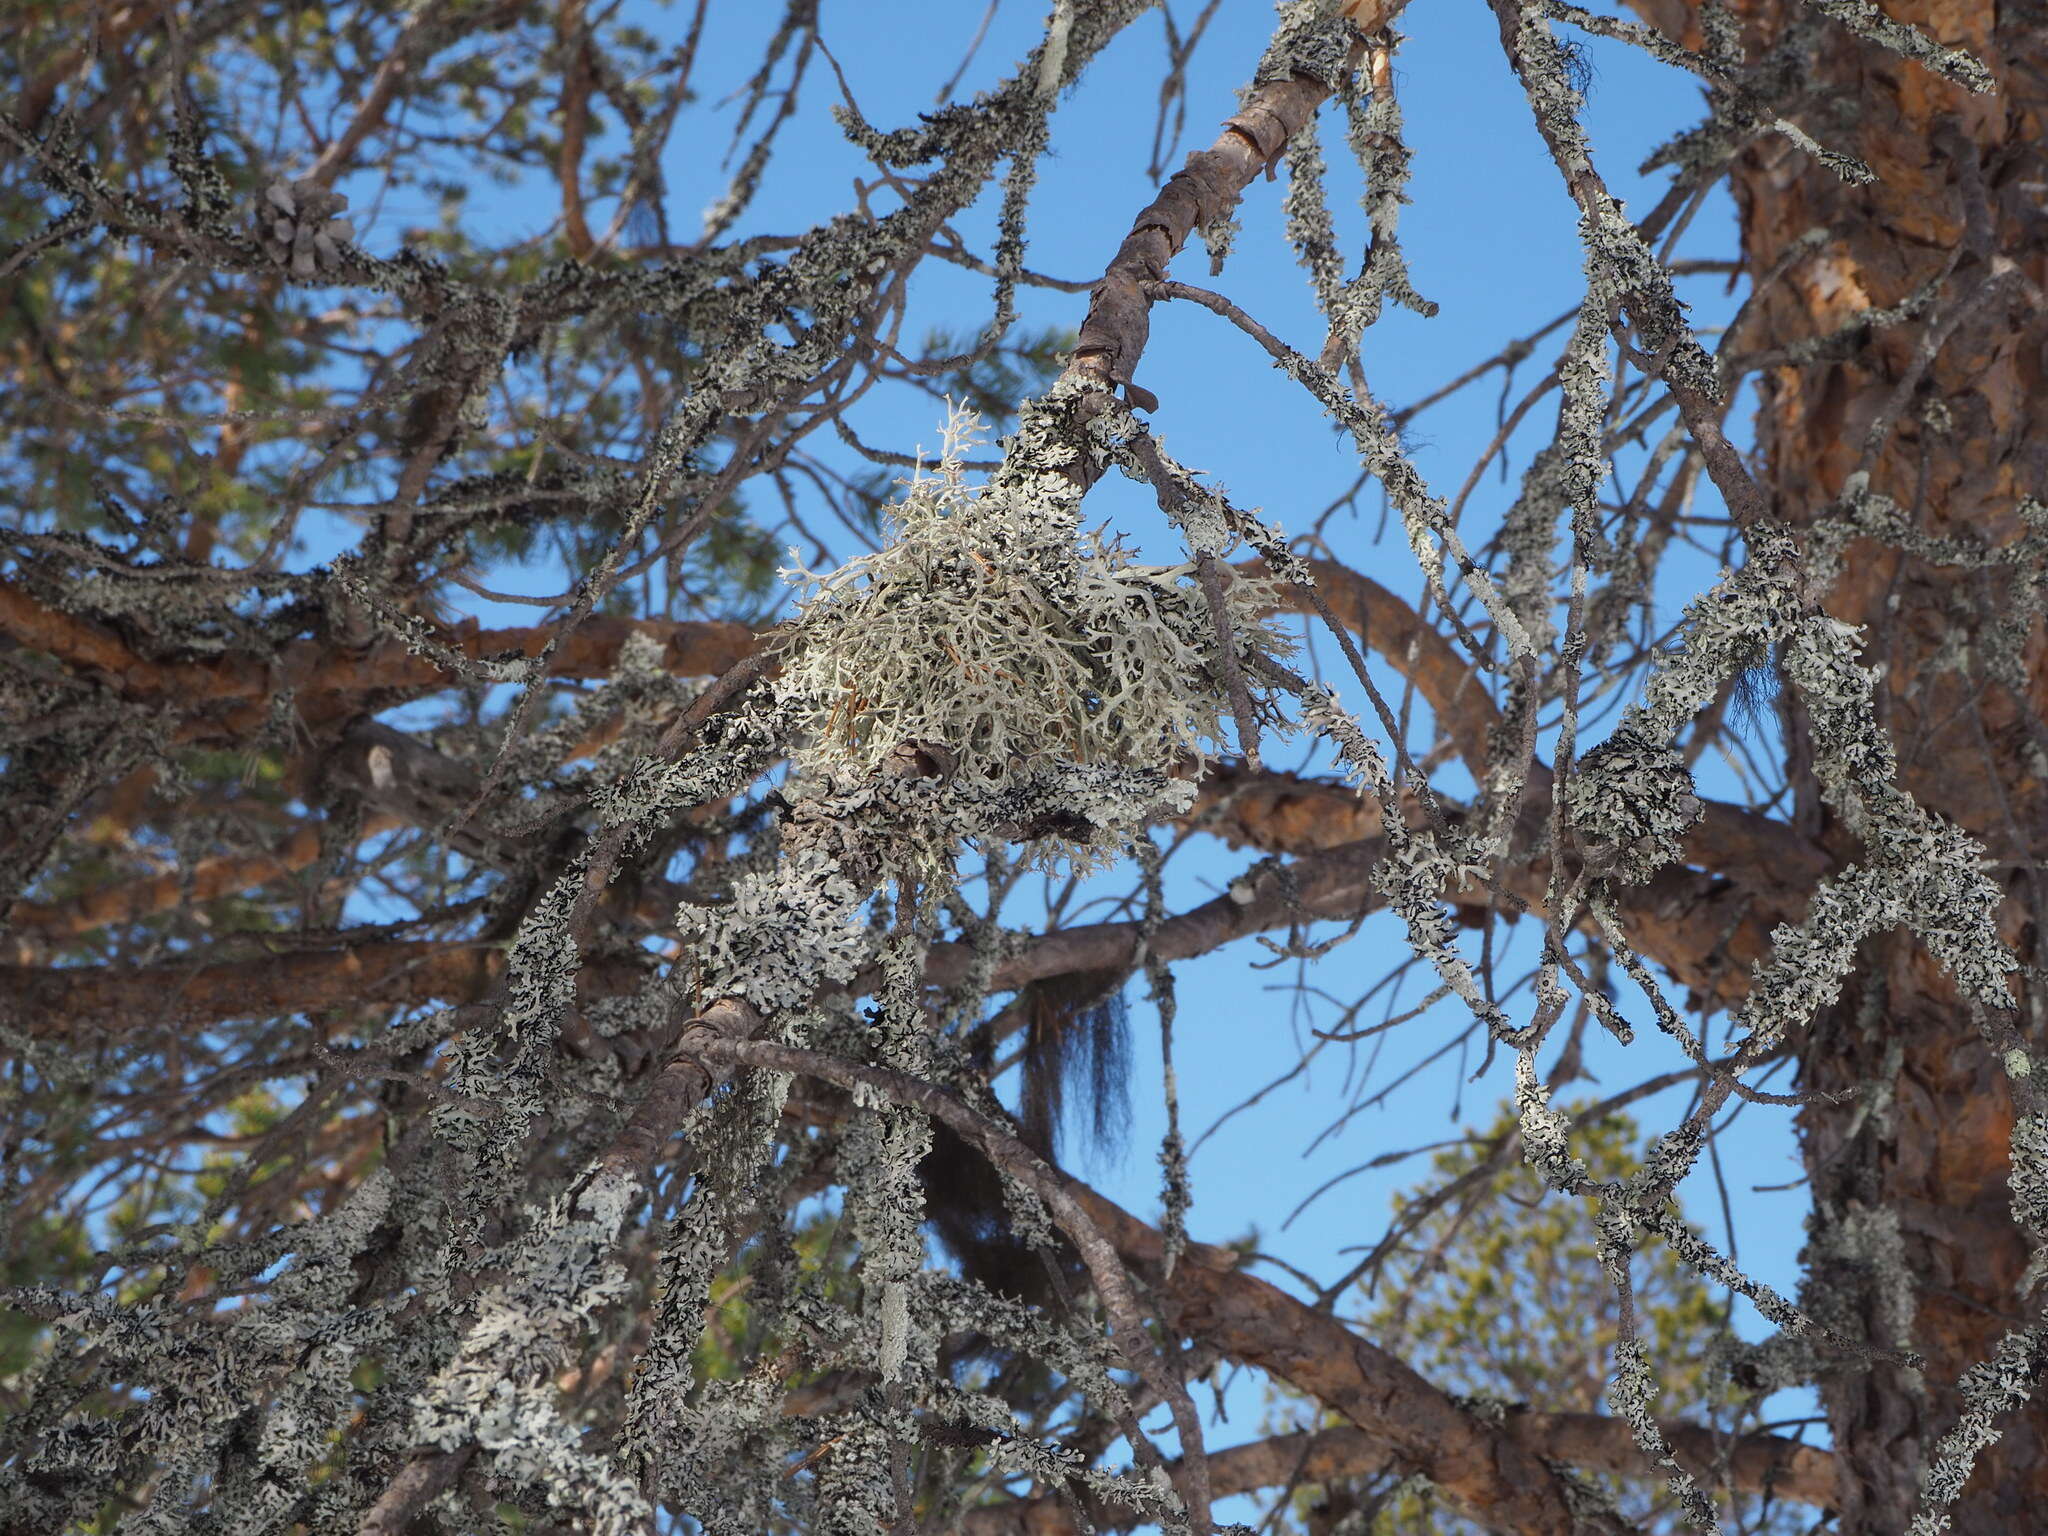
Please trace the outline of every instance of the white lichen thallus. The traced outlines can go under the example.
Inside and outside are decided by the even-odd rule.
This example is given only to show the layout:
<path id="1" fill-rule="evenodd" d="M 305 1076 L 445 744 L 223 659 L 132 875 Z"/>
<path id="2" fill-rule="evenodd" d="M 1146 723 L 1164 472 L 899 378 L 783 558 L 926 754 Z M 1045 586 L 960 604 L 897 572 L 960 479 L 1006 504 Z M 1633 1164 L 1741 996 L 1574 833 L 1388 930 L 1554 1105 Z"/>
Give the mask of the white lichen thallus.
<path id="1" fill-rule="evenodd" d="M 1192 563 L 1168 567 L 1140 565 L 1119 543 L 1079 529 L 1072 505 L 1003 485 L 970 483 L 962 463 L 985 429 L 973 412 L 953 409 L 938 464 L 912 479 L 891 512 L 894 537 L 885 548 L 824 576 L 797 568 L 784 575 L 808 587 L 786 649 L 778 689 L 804 729 L 798 764 L 817 771 L 872 769 L 906 739 L 940 743 L 956 756 L 961 774 L 994 786 L 1048 761 L 1160 769 L 1191 758 L 1199 763 L 1221 742 L 1228 701 L 1222 686 L 1190 686 L 1190 680 L 1222 677 L 1215 620 Z M 1286 653 L 1292 645 L 1263 615 L 1276 605 L 1272 583 L 1239 577 L 1228 584 L 1229 630 L 1245 652 Z"/>

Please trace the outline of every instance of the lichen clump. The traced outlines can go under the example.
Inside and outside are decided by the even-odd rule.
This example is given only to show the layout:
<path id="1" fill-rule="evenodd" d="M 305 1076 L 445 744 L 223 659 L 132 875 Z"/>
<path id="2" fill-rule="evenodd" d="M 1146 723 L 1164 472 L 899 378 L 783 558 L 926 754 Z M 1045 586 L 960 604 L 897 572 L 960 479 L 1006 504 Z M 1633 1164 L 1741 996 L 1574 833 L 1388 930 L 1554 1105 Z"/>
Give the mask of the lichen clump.
<path id="1" fill-rule="evenodd" d="M 1646 880 L 1659 868 L 1679 858 L 1682 835 L 1701 820 L 1703 808 L 1681 754 L 1668 743 L 1655 742 L 1630 723 L 1617 729 L 1609 739 L 1586 753 L 1568 787 L 1568 799 L 1583 851 L 1593 869 L 1630 883 Z"/>
<path id="2" fill-rule="evenodd" d="M 784 574 L 810 587 L 785 650 L 778 691 L 795 711 L 806 738 L 798 758 L 806 768 L 873 770 L 904 741 L 938 742 L 954 756 L 959 774 L 990 784 L 1047 761 L 1155 769 L 1206 757 L 1229 707 L 1216 623 L 1193 566 L 1141 566 L 1119 544 L 1080 530 L 1071 504 L 1011 484 L 970 485 L 962 461 L 983 430 L 971 411 L 953 411 L 936 471 L 917 475 L 892 511 L 893 539 L 885 548 L 822 576 L 799 569 Z M 1275 605 L 1271 583 L 1233 575 L 1224 588 L 1229 628 L 1242 661 L 1292 648 L 1261 616 Z"/>

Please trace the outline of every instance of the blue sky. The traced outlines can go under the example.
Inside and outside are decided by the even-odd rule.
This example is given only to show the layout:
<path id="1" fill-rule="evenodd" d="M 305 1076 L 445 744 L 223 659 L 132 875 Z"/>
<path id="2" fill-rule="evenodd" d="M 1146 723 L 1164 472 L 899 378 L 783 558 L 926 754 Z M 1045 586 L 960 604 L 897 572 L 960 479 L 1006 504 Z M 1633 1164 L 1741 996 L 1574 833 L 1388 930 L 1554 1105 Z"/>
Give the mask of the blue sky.
<path id="1" fill-rule="evenodd" d="M 1412 401 L 1576 304 L 1581 277 L 1574 215 L 1535 134 L 1483 3 L 1418 4 L 1405 17 L 1396 73 L 1414 160 L 1403 234 L 1415 286 L 1442 307 L 1433 320 L 1392 308 L 1364 344 L 1368 379 L 1390 406 Z M 1490 1119 L 1508 1084 L 1506 1058 L 1473 1083 L 1479 1053 L 1453 1054 L 1330 1136 L 1321 1134 L 1355 1101 L 1363 1058 L 1340 1045 L 1203 1141 L 1194 1162 L 1194 1235 L 1218 1241 L 1259 1225 L 1263 1247 L 1325 1277 L 1383 1232 L 1392 1193 L 1426 1175 L 1426 1159 L 1361 1173 L 1340 1183 L 1283 1232 L 1276 1218 L 1311 1188 L 1385 1152 L 1435 1142 Z M 1171 450 L 1289 531 L 1302 529 L 1356 474 L 1351 447 L 1257 350 L 1212 315 L 1184 305 L 1159 309 L 1139 379 L 1162 400 L 1153 420 Z M 1032 207 L 1030 266 L 1064 278 L 1097 274 L 1155 185 L 1145 173 L 1164 44 L 1154 17 L 1119 41 L 1061 107 Z M 1184 1126 L 1191 1140 L 1292 1063 L 1308 1039 L 1288 968 L 1254 971 L 1239 949 L 1179 967 L 1177 1054 Z M 980 0 L 859 5 L 823 0 L 823 34 L 865 116 L 884 128 L 913 121 L 957 67 L 984 14 Z M 1663 192 L 1664 178 L 1634 175 L 1647 152 L 1701 115 L 1696 83 L 1614 44 L 1586 40 L 1593 76 L 1587 116 L 1597 159 L 1613 190 L 1641 212 Z M 1751 1107 L 1721 1148 L 1741 1264 L 1754 1278 L 1792 1292 L 1806 1192 L 1753 1192 L 1799 1177 L 1790 1110 Z M 703 101 L 686 112 L 665 166 L 678 233 L 724 190 L 722 162 L 737 107 L 718 98 L 751 73 L 780 6 L 713 5 L 700 68 Z M 846 209 L 867 166 L 824 117 L 837 88 L 820 62 L 757 200 L 735 232 L 793 233 Z M 1235 252 L 1220 280 L 1192 250 L 1176 274 L 1226 292 L 1297 348 L 1314 351 L 1322 334 L 1306 279 L 1279 232 L 1283 181 L 1250 189 Z M 1255 66 L 1272 21 L 1265 4 L 1225 0 L 1188 70 L 1185 151 L 1205 144 Z M 1122 1157 L 1077 1155 L 1076 1168 L 1140 1214 L 1156 1212 L 1161 1118 L 1155 1016 L 1134 987 L 1135 1121 Z M 1497 377 L 1419 418 L 1408 444 L 1437 491 L 1452 491 L 1495 428 Z M 1379 501 L 1372 490 L 1330 529 L 1332 554 L 1412 598 L 1421 585 L 1396 523 L 1378 539 Z M 988 280 L 929 261 L 915 284 L 910 338 L 931 327 L 971 330 L 987 312 Z M 1353 998 L 1406 956 L 1398 926 L 1383 917 L 1315 967 L 1314 984 L 1335 998 Z M 1589 1041 L 1597 1085 L 1575 1084 L 1572 1093 L 1610 1093 L 1680 1062 L 1625 984 L 1621 1004 L 1644 1028 L 1627 1051 Z M 911 392 L 875 392 L 851 417 L 864 441 L 935 449 L 943 409 Z M 991 84 L 1011 68 L 1042 27 L 1042 4 L 1003 0 L 966 75 L 964 90 Z M 1181 558 L 1147 491 L 1106 482 L 1090 497 L 1090 522 L 1108 520 L 1152 559 Z M 1463 1029 L 1464 1017 L 1438 1008 L 1390 1035 L 1367 1081 L 1381 1087 Z M 1189 852 L 1169 887 L 1175 909 L 1202 899 L 1251 859 L 1219 849 Z M 496 237 L 539 232 L 555 208 L 514 194 L 474 197 L 470 216 Z M 1331 197 L 1353 263 L 1364 225 L 1337 121 L 1325 116 Z M 1735 252 L 1733 206 L 1717 194 L 1695 217 L 1680 254 L 1722 258 Z M 1683 550 L 1669 558 L 1660 595 L 1666 620 L 1716 572 L 1708 556 Z M 1488 473 L 1464 516 L 1469 543 L 1479 544 L 1514 495 L 1514 482 Z M 1680 282 L 1702 328 L 1724 323 L 1738 297 L 1714 275 Z M 1030 288 L 1021 294 L 1025 326 L 1078 324 L 1084 299 Z M 1706 1168 L 1686 1187 L 1690 1212 L 1719 1244 L 1730 1239 Z M 430 214 L 392 202 L 365 228 L 363 243 L 380 250 Z M 1219 1444 L 1250 1434 L 1259 1417 L 1256 1390 L 1240 1384 Z M 1647 1130 L 1673 1126 L 1687 1107 L 1677 1090 L 1635 1107 Z M 492 584 L 535 592 L 560 590 L 559 571 L 495 572 Z M 679 34 L 685 15 L 636 2 L 628 12 L 660 37 Z M 535 610 L 476 602 L 484 623 L 533 623 Z M 994 220 L 986 201 L 959 227 L 983 251 Z M 1544 404 L 1515 443 L 1517 472 L 1552 413 Z M 1703 760 L 1705 792 L 1734 798 L 1734 782 Z M 1519 395 L 1555 355 L 1541 348 L 1516 378 Z M 1416 973 L 1400 992 L 1401 1007 L 1418 1002 L 1429 981 Z M 1751 1337 L 1765 1331 L 1744 1304 L 1737 1323 Z M 1746 404 L 1730 425 L 1747 436 Z"/>

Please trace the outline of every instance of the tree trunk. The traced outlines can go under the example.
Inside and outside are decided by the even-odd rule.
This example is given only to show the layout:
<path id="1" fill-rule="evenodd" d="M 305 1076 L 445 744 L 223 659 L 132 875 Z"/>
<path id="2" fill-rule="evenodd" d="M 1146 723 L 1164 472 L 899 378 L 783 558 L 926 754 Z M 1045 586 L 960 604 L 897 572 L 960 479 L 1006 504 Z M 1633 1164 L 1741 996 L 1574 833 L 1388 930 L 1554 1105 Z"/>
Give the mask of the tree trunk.
<path id="1" fill-rule="evenodd" d="M 1980 96 L 1823 23 L 1800 66 L 1811 91 L 1790 115 L 1828 147 L 1856 154 L 1879 179 L 1853 186 L 1775 135 L 1748 148 L 1733 174 L 1746 266 L 1762 292 L 1737 347 L 1749 351 L 1836 332 L 1862 309 L 1896 306 L 1933 283 L 1933 299 L 1905 322 L 1856 332 L 1829 358 L 1763 372 L 1757 435 L 1776 516 L 1795 525 L 1828 509 L 1859 469 L 1926 534 L 2004 545 L 2020 535 L 2019 502 L 2048 488 L 2048 324 L 2038 303 L 2048 252 L 2048 10 L 1972 0 L 1886 0 L 1888 14 L 1985 61 L 1998 84 Z M 2029 1249 L 2012 1213 L 2007 1160 L 2016 1107 L 1999 1056 L 1924 947 L 1901 932 L 1867 945 L 1858 972 L 1802 1043 L 1802 1088 L 1854 1095 L 1803 1109 L 1800 1125 L 1815 1197 L 1806 1298 L 1816 1312 L 1878 1345 L 1908 1346 L 1925 1357 L 1926 1372 L 1831 1361 L 1820 1385 L 1841 1468 L 1841 1530 L 1851 1536 L 1902 1531 L 1920 1500 L 1919 1476 L 1960 1414 L 1957 1379 L 2035 1308 L 2018 1290 Z M 1934 564 L 1868 538 L 1852 545 L 1825 607 L 1865 631 L 1864 662 L 1884 668 L 1876 700 L 1899 757 L 1904 789 L 1984 842 L 2008 893 L 2000 928 L 2029 968 L 2041 964 L 2042 883 L 2023 863 L 2048 849 L 2048 775 L 2040 747 L 2048 680 L 2038 622 L 2019 639 L 2019 666 L 1998 680 L 1994 628 L 2008 612 L 2010 573 Z M 2048 1414 L 2038 1394 L 1980 1460 L 1953 1512 L 1959 1532 L 2018 1532 L 2036 1528 L 2048 1489 Z M 1787 718 L 1796 819 L 1842 862 L 1864 857 L 1858 841 L 1826 812 L 1797 741 L 1804 722 Z M 1751 60 L 1813 16 L 1808 8 L 1765 0 L 1740 6 Z M 2018 1034 L 2039 1049 L 2040 984 L 2015 976 Z M 1867 442 L 1879 421 L 1891 426 L 1874 455 Z M 1825 232 L 1805 255 L 1791 249 L 1816 228 Z"/>

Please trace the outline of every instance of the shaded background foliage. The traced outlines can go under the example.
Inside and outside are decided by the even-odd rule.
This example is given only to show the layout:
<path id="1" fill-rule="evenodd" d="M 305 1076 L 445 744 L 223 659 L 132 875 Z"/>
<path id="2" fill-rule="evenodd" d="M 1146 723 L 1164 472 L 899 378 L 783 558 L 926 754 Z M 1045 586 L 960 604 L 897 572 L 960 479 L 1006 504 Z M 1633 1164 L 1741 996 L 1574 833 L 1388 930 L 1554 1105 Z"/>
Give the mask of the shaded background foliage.
<path id="1" fill-rule="evenodd" d="M 1500 1157 L 1517 1125 L 1504 1114 L 1459 1145 L 1431 1155 L 1431 1181 L 1396 1198 L 1397 1213 L 1409 1216 L 1398 1251 L 1376 1272 L 1361 1319 L 1367 1332 L 1444 1387 L 1468 1398 L 1585 1413 L 1601 1412 L 1620 1329 L 1615 1293 L 1600 1271 L 1595 1243 L 1575 1213 L 1547 1199 L 1543 1181 L 1524 1163 Z M 1746 1396 L 1728 1377 L 1726 1309 L 1668 1249 L 1654 1249 L 1638 1257 L 1632 1279 L 1638 1323 L 1659 1361 L 1660 1409 L 1702 1422 L 1740 1425 Z M 1383 1499 L 1372 1529 L 1388 1532 L 1477 1529 L 1398 1480 L 1383 1479 L 1296 1496 L 1309 1529 L 1327 1528 Z M 1642 1162 L 1639 1129 L 1627 1114 L 1590 1119 L 1579 1104 L 1568 1107 L 1581 1131 L 1575 1145 L 1597 1178 L 1623 1178 Z M 1620 1483 L 1613 1491 L 1639 1529 L 1683 1529 L 1683 1518 L 1663 1491 Z M 1759 1530 L 1805 1531 L 1811 1517 L 1782 1503 L 1773 1511 L 1743 1511 Z"/>

